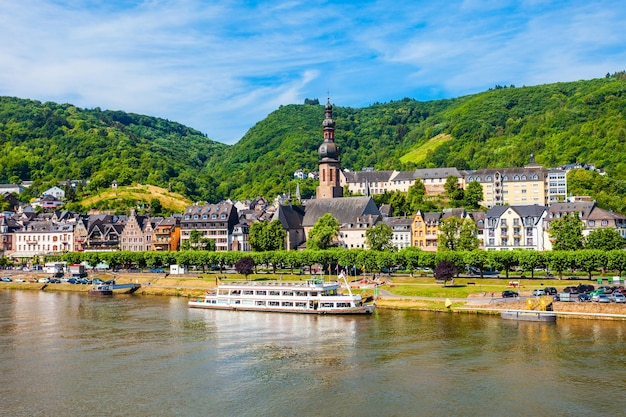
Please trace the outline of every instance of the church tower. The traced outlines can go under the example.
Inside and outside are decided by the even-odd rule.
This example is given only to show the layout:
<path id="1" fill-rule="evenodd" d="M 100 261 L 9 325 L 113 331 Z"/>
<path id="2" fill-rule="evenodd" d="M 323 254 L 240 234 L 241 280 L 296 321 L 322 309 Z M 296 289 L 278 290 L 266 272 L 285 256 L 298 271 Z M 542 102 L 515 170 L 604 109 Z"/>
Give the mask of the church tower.
<path id="1" fill-rule="evenodd" d="M 322 124 L 323 128 L 324 140 L 318 149 L 318 153 L 320 158 L 319 165 L 319 185 L 316 191 L 316 199 L 338 198 L 343 196 L 343 190 L 340 184 L 340 180 L 339 176 L 340 170 L 340 152 L 339 148 L 334 141 L 334 131 L 335 123 L 332 117 L 332 107 L 329 97 L 325 109 L 325 118 Z"/>

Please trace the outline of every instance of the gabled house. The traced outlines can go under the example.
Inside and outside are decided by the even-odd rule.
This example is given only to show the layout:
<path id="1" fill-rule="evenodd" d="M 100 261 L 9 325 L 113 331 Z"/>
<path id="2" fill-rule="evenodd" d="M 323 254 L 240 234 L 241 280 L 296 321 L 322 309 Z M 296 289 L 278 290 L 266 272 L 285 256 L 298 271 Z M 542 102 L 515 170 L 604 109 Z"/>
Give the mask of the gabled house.
<path id="1" fill-rule="evenodd" d="M 391 242 L 393 246 L 400 250 L 406 247 L 411 247 L 411 231 L 412 219 L 405 217 L 383 217 L 382 221 L 392 229 L 392 237 Z"/>
<path id="2" fill-rule="evenodd" d="M 166 218 L 165 218 L 154 227 L 154 233 L 152 241 L 152 250 L 157 251 L 176 251 L 179 249 L 180 239 L 180 217 L 171 216 Z"/>
<path id="3" fill-rule="evenodd" d="M 547 208 L 542 205 L 497 206 L 490 209 L 485 213 L 484 246 L 485 250 L 501 250 L 524 249 L 542 251 L 548 249 L 544 235 L 544 220 L 547 214 Z"/>
<path id="4" fill-rule="evenodd" d="M 65 198 L 65 191 L 59 187 L 55 186 L 50 188 L 42 193 L 42 197 L 45 196 L 51 196 L 58 200 L 64 200 Z"/>
<path id="5" fill-rule="evenodd" d="M 152 250 L 152 243 L 154 231 L 154 228 L 163 218 L 150 218 L 149 216 L 137 215 L 135 210 L 131 210 L 131 213 L 120 234 L 120 250 L 125 251 L 141 252 Z"/>
<path id="6" fill-rule="evenodd" d="M 438 228 L 443 215 L 441 212 L 425 212 L 418 210 L 413 218 L 411 227 L 412 239 L 412 246 L 416 247 L 425 251 L 433 252 L 437 250 L 438 232 Z"/>
<path id="7" fill-rule="evenodd" d="M 116 218 L 108 215 L 104 216 L 99 215 L 96 219 L 92 220 L 90 215 L 88 226 L 88 232 L 85 250 L 94 251 L 106 251 L 119 250 L 120 246 L 120 236 L 124 228 L 124 223 L 116 222 Z"/>
<path id="8" fill-rule="evenodd" d="M 610 211 L 598 207 L 595 201 L 578 201 L 576 202 L 566 202 L 554 203 L 547 209 L 547 217 L 544 223 L 544 231 L 548 249 L 551 249 L 552 243 L 548 237 L 549 233 L 550 223 L 555 220 L 569 214 L 576 213 L 584 224 L 583 236 L 588 236 L 593 230 L 605 228 L 613 228 L 619 232 L 622 237 L 626 238 L 626 216 Z"/>

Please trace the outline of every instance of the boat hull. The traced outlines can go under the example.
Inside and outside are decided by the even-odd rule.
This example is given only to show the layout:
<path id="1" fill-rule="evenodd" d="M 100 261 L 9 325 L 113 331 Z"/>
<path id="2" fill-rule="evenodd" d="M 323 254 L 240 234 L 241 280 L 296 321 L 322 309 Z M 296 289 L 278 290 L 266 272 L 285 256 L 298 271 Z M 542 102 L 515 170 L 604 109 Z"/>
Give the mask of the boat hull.
<path id="1" fill-rule="evenodd" d="M 188 302 L 188 306 L 192 308 L 211 309 L 221 310 L 242 311 L 270 312 L 281 313 L 314 314 L 323 315 L 327 314 L 332 315 L 344 315 L 367 314 L 372 314 L 375 309 L 375 305 L 366 305 L 354 307 L 334 308 L 320 308 L 316 309 L 302 308 L 276 307 L 262 307 L 235 305 L 226 305 L 212 304 L 201 299 L 197 300 L 192 300 Z"/>
<path id="2" fill-rule="evenodd" d="M 556 322 L 556 313 L 543 311 L 512 310 L 502 311 L 500 316 L 504 319 L 522 321 L 543 322 Z"/>
<path id="3" fill-rule="evenodd" d="M 90 289 L 88 292 L 89 295 L 96 296 L 111 296 L 113 295 L 113 291 L 111 290 L 104 290 Z"/>

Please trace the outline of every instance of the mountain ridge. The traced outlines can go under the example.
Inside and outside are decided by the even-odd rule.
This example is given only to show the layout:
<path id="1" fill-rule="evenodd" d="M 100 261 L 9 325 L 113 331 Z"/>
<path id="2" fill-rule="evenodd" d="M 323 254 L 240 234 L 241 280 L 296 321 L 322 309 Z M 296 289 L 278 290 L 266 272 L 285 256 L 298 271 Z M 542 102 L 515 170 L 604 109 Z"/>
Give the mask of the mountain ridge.
<path id="1" fill-rule="evenodd" d="M 282 106 L 257 123 L 235 144 L 227 145 L 211 140 L 198 131 L 168 120 L 119 111 L 106 111 L 0 96 L 0 182 L 30 179 L 43 186 L 54 181 L 89 178 L 93 189 L 107 187 L 113 179 L 121 185 L 133 183 L 152 184 L 165 187 L 195 200 L 215 201 L 226 198 L 253 198 L 260 195 L 271 198 L 280 193 L 294 192 L 298 183 L 304 198 L 314 194 L 315 182 L 293 180 L 296 169 L 317 170 L 317 150 L 323 139 L 321 124 L 324 118 L 323 104 L 292 104 Z M 497 87 L 484 92 L 450 99 L 422 102 L 408 98 L 359 108 L 333 106 L 333 116 L 336 122 L 335 140 L 341 149 L 342 167 L 357 170 L 370 167 L 381 170 L 410 170 L 418 168 L 453 166 L 459 169 L 469 169 L 524 166 L 532 152 L 544 167 L 577 162 L 590 162 L 608 172 L 621 202 L 609 206 L 616 209 L 625 206 L 626 150 L 626 81 L 622 72 L 602 78 L 522 87 Z M 600 191 L 608 185 L 595 185 L 596 178 L 585 178 L 584 182 Z M 433 145 L 433 138 L 447 138 Z M 412 153 L 421 155 L 419 159 L 410 158 Z"/>

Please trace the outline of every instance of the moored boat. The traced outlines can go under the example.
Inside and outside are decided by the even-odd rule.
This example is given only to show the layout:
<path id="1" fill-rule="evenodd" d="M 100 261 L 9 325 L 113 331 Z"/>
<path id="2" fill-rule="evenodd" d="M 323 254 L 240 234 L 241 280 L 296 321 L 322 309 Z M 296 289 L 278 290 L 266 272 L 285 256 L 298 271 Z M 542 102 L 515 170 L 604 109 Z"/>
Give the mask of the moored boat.
<path id="1" fill-rule="evenodd" d="M 557 317 L 555 312 L 549 311 L 543 311 L 521 310 L 507 310 L 501 312 L 501 317 L 505 319 L 522 321 L 545 322 L 556 322 Z"/>
<path id="2" fill-rule="evenodd" d="M 195 308 L 280 312 L 314 314 L 370 314 L 374 312 L 376 305 L 364 303 L 360 294 L 353 294 L 346 284 L 349 294 L 340 294 L 339 290 L 341 286 L 339 282 L 326 282 L 321 279 L 311 279 L 303 282 L 250 282 L 228 283 L 219 284 L 216 291 L 207 293 L 204 298 L 190 300 L 187 306 Z"/>
<path id="3" fill-rule="evenodd" d="M 88 290 L 88 294 L 90 295 L 101 296 L 109 296 L 113 295 L 113 286 L 111 285 L 96 285 Z"/>

